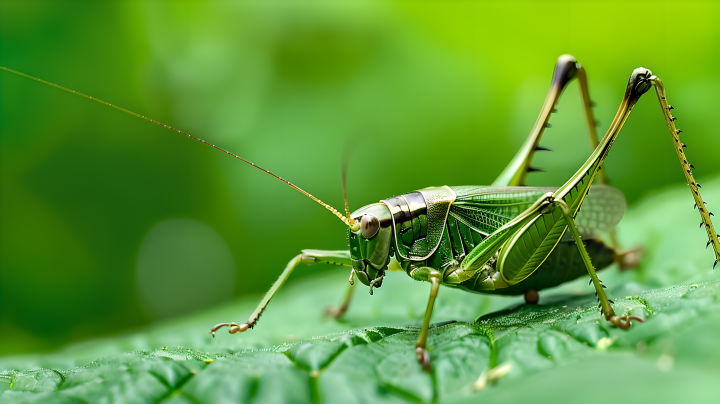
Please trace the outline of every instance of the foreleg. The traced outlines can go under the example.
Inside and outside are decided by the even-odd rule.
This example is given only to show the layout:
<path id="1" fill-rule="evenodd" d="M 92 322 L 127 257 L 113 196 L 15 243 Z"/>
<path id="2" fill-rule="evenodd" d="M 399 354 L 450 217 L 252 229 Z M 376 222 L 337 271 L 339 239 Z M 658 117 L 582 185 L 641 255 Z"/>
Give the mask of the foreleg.
<path id="1" fill-rule="evenodd" d="M 350 253 L 349 251 L 303 250 L 301 254 L 293 258 L 287 265 L 283 272 L 245 323 L 240 323 L 234 322 L 217 324 L 210 330 L 210 334 L 214 337 L 217 330 L 225 326 L 229 327 L 229 332 L 233 334 L 246 331 L 255 325 L 266 308 L 272 298 L 275 294 L 282 286 L 294 270 L 299 264 L 312 265 L 318 263 L 327 263 L 344 266 L 352 267 Z"/>

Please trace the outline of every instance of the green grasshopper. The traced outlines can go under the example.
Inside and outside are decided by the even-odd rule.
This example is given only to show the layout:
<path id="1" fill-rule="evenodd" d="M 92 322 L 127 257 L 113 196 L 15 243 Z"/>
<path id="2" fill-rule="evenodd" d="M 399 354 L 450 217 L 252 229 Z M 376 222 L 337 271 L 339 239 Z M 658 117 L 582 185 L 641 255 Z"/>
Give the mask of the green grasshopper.
<path id="1" fill-rule="evenodd" d="M 365 206 L 351 213 L 345 195 L 345 215 L 288 181 L 226 150 L 177 129 L 103 101 L 4 67 L 2 69 L 76 94 L 141 118 L 222 151 L 278 179 L 326 208 L 346 225 L 349 249 L 341 251 L 304 250 L 291 261 L 246 322 L 219 323 L 210 330 L 211 335 L 224 326 L 233 334 L 246 331 L 254 327 L 272 298 L 297 266 L 328 263 L 350 268 L 350 287 L 341 306 L 328 312 L 337 318 L 345 313 L 352 297 L 355 277 L 372 291 L 380 287 L 388 271 L 403 271 L 414 280 L 426 281 L 432 284 L 427 307 L 416 345 L 416 358 L 424 370 L 430 370 L 430 359 L 427 348 L 427 335 L 434 304 L 441 284 L 475 293 L 524 295 L 527 303 L 537 303 L 539 290 L 546 289 L 588 274 L 598 299 L 600 312 L 612 326 L 628 329 L 633 321 L 643 322 L 641 318 L 615 313 L 596 271 L 617 262 L 623 267 L 632 266 L 635 250 L 619 251 L 611 230 L 623 216 L 625 202 L 621 192 L 605 185 L 590 186 L 597 175 L 604 185 L 605 178 L 600 169 L 613 143 L 633 108 L 643 94 L 654 86 L 680 162 L 715 255 L 714 268 L 720 258 L 720 242 L 702 198 L 685 155 L 674 121 L 662 81 L 649 70 L 641 67 L 632 72 L 621 105 L 606 135 L 598 143 L 585 69 L 571 55 L 562 55 L 557 61 L 548 95 L 531 133 L 513 160 L 490 186 L 445 186 L 425 188 Z M 568 83 L 574 78 L 578 80 L 593 151 L 589 158 L 565 184 L 558 188 L 526 187 L 527 174 L 537 170 L 530 165 L 536 152 L 547 150 L 539 142 L 557 102 Z M 599 231 L 611 231 L 610 245 L 592 237 Z"/>

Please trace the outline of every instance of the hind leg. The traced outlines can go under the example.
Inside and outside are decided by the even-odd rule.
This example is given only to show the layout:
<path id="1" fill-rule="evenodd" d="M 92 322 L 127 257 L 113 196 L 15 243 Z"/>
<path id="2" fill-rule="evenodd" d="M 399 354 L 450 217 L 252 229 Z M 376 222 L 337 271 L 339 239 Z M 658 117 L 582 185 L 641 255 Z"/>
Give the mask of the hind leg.
<path id="1" fill-rule="evenodd" d="M 616 315 L 611 305 L 612 301 L 605 295 L 604 286 L 599 279 L 591 262 L 588 254 L 582 241 L 574 221 L 570 213 L 568 205 L 562 200 L 556 200 L 555 203 L 561 208 L 562 212 L 577 246 L 591 279 L 591 283 L 595 286 L 601 312 L 610 323 L 625 330 L 631 326 L 631 320 L 641 322 L 645 321 L 638 317 L 625 315 L 619 316 Z"/>

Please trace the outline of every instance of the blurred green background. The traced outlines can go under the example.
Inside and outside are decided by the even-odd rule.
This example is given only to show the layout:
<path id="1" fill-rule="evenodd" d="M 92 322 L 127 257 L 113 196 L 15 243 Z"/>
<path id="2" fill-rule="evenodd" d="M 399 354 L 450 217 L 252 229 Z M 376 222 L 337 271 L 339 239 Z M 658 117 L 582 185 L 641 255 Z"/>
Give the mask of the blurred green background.
<path id="1" fill-rule="evenodd" d="M 342 204 L 340 169 L 344 149 L 355 149 L 349 164 L 348 195 L 351 208 L 431 185 L 489 184 L 519 148 L 536 118 L 547 91 L 556 57 L 570 52 L 587 68 L 600 133 L 606 130 L 618 106 L 631 70 L 644 65 L 664 80 L 699 182 L 720 172 L 716 116 L 720 83 L 715 67 L 720 65 L 720 2 L 489 2 L 260 1 L 254 2 L 0 1 L 0 64 L 91 95 L 177 127 L 234 152 L 282 176 L 341 210 Z M 245 296 L 264 293 L 291 258 L 304 248 L 345 249 L 345 226 L 314 203 L 275 180 L 223 154 L 131 116 L 2 71 L 0 81 L 0 355 L 55 350 L 69 342 L 123 332 Z M 607 161 L 607 174 L 632 205 L 662 187 L 684 182 L 654 94 L 650 93 L 636 107 Z M 530 185 L 560 186 L 584 161 L 590 152 L 576 84 L 570 85 L 541 143 L 556 151 L 537 156 L 535 164 L 548 170 L 530 176 Z M 318 266 L 297 271 L 294 280 L 336 268 Z"/>

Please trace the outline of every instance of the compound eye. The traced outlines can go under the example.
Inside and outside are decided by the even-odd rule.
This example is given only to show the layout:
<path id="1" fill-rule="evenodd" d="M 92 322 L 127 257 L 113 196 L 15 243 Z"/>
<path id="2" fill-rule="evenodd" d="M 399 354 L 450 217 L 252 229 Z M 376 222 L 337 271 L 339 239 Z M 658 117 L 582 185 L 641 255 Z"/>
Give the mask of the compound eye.
<path id="1" fill-rule="evenodd" d="M 363 235 L 366 239 L 370 239 L 376 235 L 378 231 L 380 226 L 379 221 L 375 216 L 369 215 L 362 215 L 361 224 L 361 230 Z"/>

